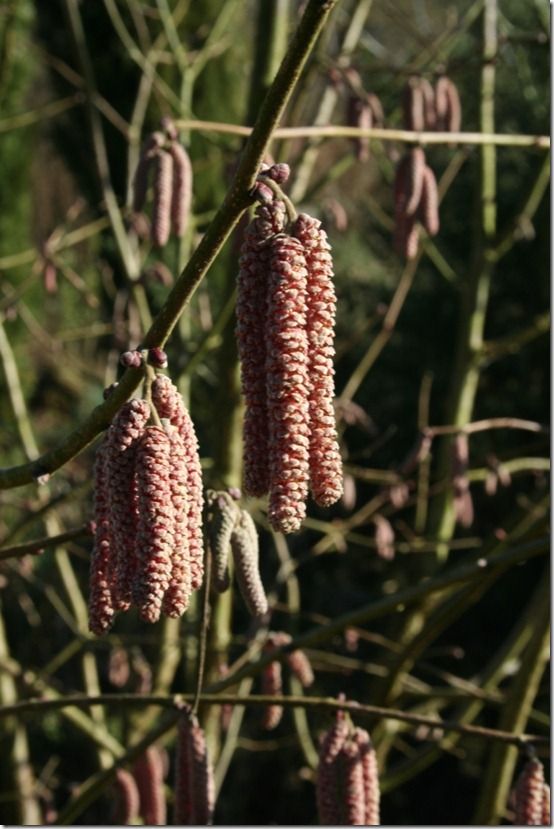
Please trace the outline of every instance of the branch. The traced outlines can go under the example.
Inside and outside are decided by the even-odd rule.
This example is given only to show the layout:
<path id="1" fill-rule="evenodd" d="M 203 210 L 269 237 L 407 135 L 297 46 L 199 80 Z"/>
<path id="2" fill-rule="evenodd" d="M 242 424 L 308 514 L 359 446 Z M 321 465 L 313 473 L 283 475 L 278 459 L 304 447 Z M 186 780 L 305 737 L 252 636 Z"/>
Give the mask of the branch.
<path id="1" fill-rule="evenodd" d="M 289 140 L 304 137 L 335 138 L 356 138 L 365 137 L 383 141 L 390 141 L 426 145 L 458 144 L 463 145 L 492 145 L 508 147 L 534 147 L 546 150 L 550 148 L 550 136 L 540 135 L 510 134 L 501 133 L 418 131 L 378 128 L 365 128 L 346 126 L 331 125 L 327 126 L 306 126 L 277 128 L 273 134 L 273 138 Z M 251 127 L 218 122 L 195 120 L 177 120 L 176 124 L 180 130 L 202 131 L 241 136 L 248 136 L 253 132 Z"/>
<path id="2" fill-rule="evenodd" d="M 18 558 L 28 554 L 41 555 L 47 547 L 55 547 L 69 541 L 73 541 L 92 536 L 92 533 L 90 524 L 85 524 L 80 527 L 56 535 L 43 537 L 27 542 L 0 549 L 0 560 L 5 560 L 11 558 Z"/>
<path id="3" fill-rule="evenodd" d="M 322 26 L 337 0 L 310 0 L 278 73 L 262 105 L 258 118 L 244 149 L 241 160 L 227 195 L 199 244 L 144 338 L 143 347 L 148 348 L 164 345 L 194 292 L 212 264 L 243 212 L 252 203 L 250 193 L 267 147 L 281 117 Z M 65 438 L 59 445 L 31 463 L 0 470 L 0 490 L 24 485 L 43 475 L 54 472 L 87 447 L 100 432 L 107 428 L 116 412 L 138 386 L 143 374 L 142 369 L 128 368 L 122 377 L 117 387 L 104 403 L 96 407 L 87 420 Z"/>
<path id="4" fill-rule="evenodd" d="M 286 696 L 257 695 L 241 696 L 234 694 L 202 693 L 200 697 L 202 703 L 210 705 L 242 705 L 263 706 L 278 704 L 287 707 L 302 707 L 332 711 L 345 710 L 357 715 L 376 717 L 402 722 L 416 726 L 430 726 L 429 739 L 434 740 L 433 729 L 458 732 L 468 736 L 473 736 L 519 746 L 531 743 L 547 747 L 550 739 L 544 736 L 504 731 L 421 715 L 413 714 L 390 708 L 328 698 L 290 695 Z M 55 699 L 43 699 L 27 700 L 0 708 L 0 718 L 23 714 L 42 714 L 46 711 L 69 707 L 86 708 L 97 705 L 108 706 L 135 706 L 154 705 L 166 708 L 174 708 L 176 717 L 184 702 L 192 702 L 196 695 L 190 694 L 165 695 L 120 693 L 107 693 L 96 696 L 77 694 Z"/>

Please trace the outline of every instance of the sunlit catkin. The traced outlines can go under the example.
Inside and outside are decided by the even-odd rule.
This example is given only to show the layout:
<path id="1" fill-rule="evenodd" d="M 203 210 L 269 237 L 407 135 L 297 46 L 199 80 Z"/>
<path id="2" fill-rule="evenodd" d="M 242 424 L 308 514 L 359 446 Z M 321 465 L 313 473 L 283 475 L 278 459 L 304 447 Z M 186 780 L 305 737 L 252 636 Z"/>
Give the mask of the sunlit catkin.
<path id="1" fill-rule="evenodd" d="M 182 440 L 185 454 L 187 474 L 186 478 L 187 494 L 187 527 L 191 574 L 191 586 L 194 591 L 201 586 L 203 580 L 204 564 L 204 556 L 202 526 L 203 500 L 202 475 L 197 439 L 193 423 L 182 397 L 170 378 L 164 375 L 158 375 L 152 385 L 152 399 L 160 417 L 169 419 L 171 424 L 176 427 Z"/>
<path id="2" fill-rule="evenodd" d="M 172 555 L 174 540 L 174 509 L 171 496 L 170 467 L 171 444 L 168 435 L 161 427 L 151 426 L 146 429 L 137 446 L 136 459 L 136 473 L 139 514 L 137 523 L 136 552 L 137 561 L 132 585 L 133 603 L 138 607 L 141 618 L 149 622 L 155 622 L 159 619 L 164 595 L 169 586 L 172 570 Z"/>
<path id="3" fill-rule="evenodd" d="M 170 462 L 169 477 L 171 500 L 174 518 L 173 531 L 173 547 L 171 557 L 171 571 L 169 585 L 162 601 L 162 612 L 172 618 L 179 618 L 188 607 L 192 590 L 192 579 L 189 544 L 188 523 L 189 504 L 187 458 L 183 441 L 176 427 L 170 425 L 166 430 L 168 435 L 170 447 Z"/>
<path id="4" fill-rule="evenodd" d="M 329 506 L 341 498 L 343 490 L 343 479 L 342 462 L 338 441 L 334 405 L 334 333 L 336 306 L 333 265 L 327 236 L 321 225 L 320 221 L 306 214 L 300 214 L 293 226 L 293 234 L 302 243 L 308 273 L 307 288 L 306 324 L 308 343 L 309 422 L 310 431 L 309 452 L 310 485 L 314 499 L 320 506 Z"/>
<path id="5" fill-rule="evenodd" d="M 89 606 L 89 629 L 98 636 L 109 630 L 112 624 L 115 612 L 112 599 L 111 584 L 113 580 L 113 562 L 112 557 L 114 553 L 109 517 L 109 506 L 107 486 L 107 442 L 104 440 L 97 450 L 94 467 L 94 540 L 90 567 Z"/>
<path id="6" fill-rule="evenodd" d="M 237 582 L 243 598 L 248 610 L 253 616 L 258 617 L 265 615 L 268 609 L 268 604 L 259 569 L 259 545 L 257 531 L 253 520 L 247 510 L 240 510 L 240 516 L 233 528 L 230 540 Z"/>
<path id="7" fill-rule="evenodd" d="M 544 793 L 544 768 L 539 758 L 531 758 L 526 763 L 517 780 L 515 788 L 515 817 L 514 824 L 522 826 L 531 825 L 542 825 Z"/>
<path id="8" fill-rule="evenodd" d="M 136 529 L 138 513 L 138 502 L 135 472 L 135 456 L 139 439 L 143 433 L 150 414 L 150 406 L 145 400 L 132 400 L 123 405 L 115 417 L 107 433 L 107 458 L 106 463 L 108 496 L 110 513 L 110 524 L 114 546 L 114 577 L 111 585 L 114 609 L 127 610 L 131 603 L 131 586 L 136 564 L 135 547 Z"/>
<path id="9" fill-rule="evenodd" d="M 275 201 L 268 205 L 257 207 L 256 218 L 246 227 L 240 253 L 236 311 L 237 319 L 236 332 L 240 364 L 242 393 L 245 401 L 243 436 L 244 490 L 250 495 L 261 496 L 267 493 L 269 487 L 268 420 L 265 365 L 266 359 L 267 293 L 267 275 L 269 251 L 267 244 L 270 238 L 284 228 L 285 212 L 282 202 Z"/>
<path id="10" fill-rule="evenodd" d="M 270 523 L 275 530 L 288 533 L 298 530 L 306 513 L 306 499 L 308 494 L 310 429 L 309 416 L 308 338 L 306 328 L 307 294 L 307 272 L 303 246 L 298 240 L 284 235 L 277 235 L 269 242 L 267 323 L 266 340 L 266 374 L 269 429 L 269 455 L 270 487 L 268 516 Z"/>

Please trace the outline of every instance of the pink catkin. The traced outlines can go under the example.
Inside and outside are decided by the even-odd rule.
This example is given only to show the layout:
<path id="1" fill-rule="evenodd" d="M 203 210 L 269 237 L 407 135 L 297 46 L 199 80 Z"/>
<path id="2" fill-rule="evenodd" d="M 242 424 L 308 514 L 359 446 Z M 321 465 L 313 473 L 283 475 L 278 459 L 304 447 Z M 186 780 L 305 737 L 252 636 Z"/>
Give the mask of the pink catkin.
<path id="1" fill-rule="evenodd" d="M 307 291 L 307 311 L 306 318 L 308 342 L 310 448 L 310 482 L 314 499 L 320 506 L 329 506 L 341 498 L 343 491 L 343 480 L 342 463 L 338 442 L 334 406 L 334 332 L 336 305 L 336 298 L 333 281 L 333 263 L 326 234 L 318 220 L 305 214 L 300 214 L 295 222 L 293 234 L 303 244 L 308 272 Z"/>
<path id="2" fill-rule="evenodd" d="M 171 557 L 171 573 L 169 585 L 162 602 L 162 611 L 167 615 L 173 618 L 179 618 L 188 607 L 192 590 L 188 532 L 188 523 L 189 497 L 187 491 L 187 459 L 184 445 L 180 435 L 176 428 L 170 425 L 167 431 L 170 445 L 170 468 L 169 473 L 171 500 L 174 516 L 173 539 L 173 551 Z"/>
<path id="3" fill-rule="evenodd" d="M 307 656 L 303 650 L 297 649 L 288 654 L 287 659 L 288 664 L 292 672 L 299 680 L 302 686 L 306 688 L 312 685 L 314 681 L 314 676 L 311 664 Z"/>
<path id="4" fill-rule="evenodd" d="M 108 631 L 112 625 L 115 612 L 113 604 L 111 590 L 113 549 L 109 518 L 109 507 L 106 474 L 107 444 L 105 440 L 97 450 L 94 468 L 94 515 L 95 527 L 94 542 L 91 560 L 90 571 L 89 606 L 89 628 L 95 635 L 100 635 Z"/>
<path id="5" fill-rule="evenodd" d="M 538 757 L 528 760 L 518 778 L 515 789 L 515 818 L 514 825 L 542 825 L 544 792 L 544 768 Z"/>
<path id="6" fill-rule="evenodd" d="M 270 205 L 258 207 L 256 217 L 245 230 L 240 253 L 236 314 L 237 318 L 236 334 L 241 368 L 241 382 L 245 405 L 244 428 L 244 489 L 250 495 L 261 496 L 267 493 L 269 485 L 268 452 L 268 422 L 265 373 L 266 345 L 265 341 L 267 312 L 267 272 L 269 251 L 267 245 L 268 240 L 283 229 L 285 213 L 283 203 L 274 200 Z"/>
<path id="7" fill-rule="evenodd" d="M 435 236 L 438 232 L 440 227 L 439 214 L 439 197 L 436 179 L 433 171 L 426 164 L 423 175 L 423 184 L 421 198 L 417 211 L 417 217 L 420 221 L 430 236 Z"/>
<path id="8" fill-rule="evenodd" d="M 132 586 L 133 602 L 138 607 L 141 618 L 149 622 L 155 622 L 159 619 L 164 595 L 168 588 L 172 573 L 172 555 L 174 540 L 174 509 L 171 494 L 170 469 L 171 443 L 164 429 L 154 426 L 147 428 L 138 445 L 136 455 L 136 471 L 139 514 L 137 525 L 136 548 L 136 566 Z"/>
<path id="9" fill-rule="evenodd" d="M 167 376 L 158 375 L 152 385 L 152 399 L 160 417 L 169 419 L 171 424 L 176 427 L 182 439 L 186 457 L 188 502 L 187 521 L 189 550 L 191 573 L 191 586 L 194 591 L 201 586 L 203 580 L 204 564 L 204 556 L 202 526 L 203 496 L 202 485 L 202 473 L 195 430 L 190 415 L 178 390 Z"/>
<path id="10" fill-rule="evenodd" d="M 363 771 L 364 789 L 365 813 L 365 825 L 372 826 L 376 826 L 380 825 L 380 791 L 376 753 L 371 742 L 368 732 L 360 728 L 356 728 L 354 734 L 354 740 L 358 747 L 360 752 Z"/>
<path id="11" fill-rule="evenodd" d="M 113 812 L 113 823 L 116 825 L 128 825 L 135 824 L 139 816 L 140 804 L 140 798 L 138 789 L 134 776 L 125 770 L 118 767 L 115 774 L 115 802 Z"/>
<path id="12" fill-rule="evenodd" d="M 163 758 L 157 746 L 150 746 L 136 761 L 133 768 L 133 773 L 140 796 L 140 815 L 143 819 L 145 825 L 166 825 L 166 804 L 164 788 L 164 779 Z"/>
<path id="13" fill-rule="evenodd" d="M 270 471 L 269 522 L 275 530 L 288 533 L 298 530 L 306 513 L 306 500 L 308 491 L 310 434 L 309 411 L 308 340 L 306 330 L 307 270 L 302 244 L 296 239 L 277 234 L 270 243 L 268 305 L 266 341 L 267 347 L 266 372 L 269 430 L 269 465 Z"/>
<path id="14" fill-rule="evenodd" d="M 341 806 L 339 794 L 339 765 L 338 758 L 348 736 L 348 726 L 343 712 L 339 711 L 332 727 L 327 731 L 322 740 L 319 753 L 319 760 L 316 783 L 316 795 L 318 814 L 321 825 L 341 825 Z"/>
<path id="15" fill-rule="evenodd" d="M 215 802 L 215 790 L 212 765 L 209 760 L 204 732 L 195 720 L 191 721 L 187 712 L 183 712 L 179 721 L 176 758 L 175 787 L 175 808 L 174 821 L 175 825 L 211 825 Z"/>
<path id="16" fill-rule="evenodd" d="M 158 247 L 163 247 L 168 242 L 171 226 L 171 212 L 173 188 L 173 157 L 164 150 L 160 150 L 154 159 L 155 169 L 153 195 L 151 236 L 153 244 Z"/>
<path id="17" fill-rule="evenodd" d="M 114 544 L 114 574 L 111 586 L 114 608 L 121 610 L 129 609 L 131 602 L 131 586 L 136 562 L 135 548 L 136 525 L 138 513 L 138 506 L 135 473 L 135 457 L 138 440 L 143 433 L 150 414 L 150 407 L 146 401 L 132 400 L 122 406 L 109 429 L 107 436 L 107 485 L 110 513 L 110 522 Z"/>
<path id="18" fill-rule="evenodd" d="M 261 679 L 261 684 L 262 694 L 277 697 L 282 695 L 282 674 L 281 663 L 274 661 L 266 665 L 262 672 Z M 282 718 L 283 712 L 283 707 L 278 704 L 271 704 L 266 706 L 263 713 L 262 724 L 263 728 L 267 730 L 273 730 L 278 726 Z"/>
<path id="19" fill-rule="evenodd" d="M 347 741 L 342 749 L 339 764 L 341 775 L 342 804 L 344 816 L 343 825 L 360 826 L 366 825 L 365 795 L 364 778 L 361 754 L 358 746 L 352 741 Z"/>
<path id="20" fill-rule="evenodd" d="M 173 231 L 177 237 L 182 237 L 186 231 L 190 217 L 192 197 L 192 167 L 188 153 L 182 145 L 174 141 L 169 145 L 169 152 L 173 160 L 173 184 L 171 204 L 171 220 Z"/>

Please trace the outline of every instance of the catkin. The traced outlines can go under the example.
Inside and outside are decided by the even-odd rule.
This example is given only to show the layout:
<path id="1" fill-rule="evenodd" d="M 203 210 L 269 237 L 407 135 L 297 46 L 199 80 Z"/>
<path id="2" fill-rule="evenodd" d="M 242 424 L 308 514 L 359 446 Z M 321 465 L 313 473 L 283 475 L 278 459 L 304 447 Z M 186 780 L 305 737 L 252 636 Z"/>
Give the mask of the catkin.
<path id="1" fill-rule="evenodd" d="M 212 580 L 214 588 L 221 593 L 228 589 L 229 581 L 228 560 L 232 533 L 239 517 L 239 513 L 236 503 L 229 493 L 223 492 L 212 492 L 207 529 L 207 533 L 213 558 Z"/>
<path id="2" fill-rule="evenodd" d="M 189 502 L 190 496 L 187 489 L 188 480 L 187 457 L 183 441 L 177 429 L 173 426 L 169 425 L 167 432 L 169 438 L 170 456 L 169 483 L 174 520 L 173 527 L 173 549 L 171 557 L 171 571 L 169 585 L 162 601 L 162 612 L 172 618 L 179 618 L 188 607 L 192 590 L 192 580 L 189 545 L 188 522 Z"/>
<path id="3" fill-rule="evenodd" d="M 107 436 L 107 486 L 110 514 L 110 523 L 114 545 L 114 573 L 111 587 L 114 607 L 120 610 L 129 609 L 131 602 L 131 585 L 135 568 L 135 544 L 138 504 L 135 470 L 135 456 L 139 438 L 143 433 L 150 414 L 149 403 L 141 400 L 132 400 L 122 406 L 109 429 Z"/>
<path id="4" fill-rule="evenodd" d="M 377 760 L 377 756 L 369 735 L 367 731 L 358 727 L 355 730 L 353 738 L 359 748 L 363 772 L 365 809 L 365 819 L 364 824 L 370 826 L 376 826 L 380 825 L 380 791 Z"/>
<path id="5" fill-rule="evenodd" d="M 175 426 L 182 440 L 185 454 L 187 474 L 186 483 L 188 497 L 187 518 L 186 516 L 191 574 L 191 586 L 194 591 L 201 586 L 203 580 L 204 562 L 202 527 L 203 498 L 202 483 L 202 473 L 195 430 L 189 413 L 179 392 L 170 379 L 164 375 L 158 375 L 152 385 L 152 400 L 161 418 L 166 418 L 170 420 L 171 425 Z"/>
<path id="6" fill-rule="evenodd" d="M 261 688 L 262 694 L 275 697 L 282 696 L 282 671 L 281 664 L 276 661 L 272 661 L 265 666 L 261 675 Z M 267 730 L 272 730 L 276 728 L 281 721 L 283 713 L 283 707 L 277 703 L 273 703 L 264 708 L 262 723 L 263 728 Z"/>
<path id="7" fill-rule="evenodd" d="M 169 238 L 171 226 L 171 215 L 173 184 L 173 170 L 174 164 L 172 156 L 164 150 L 159 150 L 154 160 L 155 169 L 153 191 L 151 236 L 153 244 L 158 247 L 165 246 Z"/>
<path id="8" fill-rule="evenodd" d="M 174 821 L 175 825 L 211 825 L 215 801 L 215 790 L 212 766 L 208 756 L 205 735 L 194 717 L 191 721 L 188 710 L 184 710 L 179 719 L 175 774 L 175 808 Z"/>
<path id="9" fill-rule="evenodd" d="M 248 610 L 253 616 L 258 617 L 265 615 L 268 609 L 268 604 L 259 569 L 259 547 L 258 536 L 254 522 L 247 510 L 240 510 L 240 517 L 233 529 L 230 540 L 237 581 L 240 590 Z"/>
<path id="10" fill-rule="evenodd" d="M 98 636 L 110 630 L 115 613 L 112 599 L 111 584 L 113 575 L 112 570 L 112 535 L 110 529 L 106 463 L 107 459 L 107 441 L 104 441 L 97 451 L 94 468 L 94 519 L 95 523 L 94 540 L 90 569 L 89 610 L 89 629 Z"/>
<path id="11" fill-rule="evenodd" d="M 245 411 L 243 431 L 244 481 L 245 491 L 250 495 L 261 496 L 267 493 L 269 485 L 268 446 L 268 421 L 265 368 L 266 354 L 267 294 L 268 242 L 272 236 L 283 229 L 285 217 L 284 205 L 275 200 L 270 205 L 258 207 L 256 217 L 245 230 L 240 253 L 236 311 L 237 319 L 236 333 L 241 369 L 241 383 L 245 404 Z"/>
<path id="12" fill-rule="evenodd" d="M 320 506 L 328 506 L 338 501 L 343 494 L 343 481 L 342 462 L 338 441 L 334 408 L 334 331 L 336 307 L 333 266 L 327 235 L 318 220 L 301 213 L 294 224 L 293 233 L 303 245 L 308 274 L 306 320 L 308 343 L 309 407 L 309 455 L 310 485 L 314 499 Z"/>
<path id="13" fill-rule="evenodd" d="M 162 132 L 155 132 L 148 136 L 143 145 L 136 170 L 133 182 L 133 209 L 136 213 L 141 211 L 145 203 L 148 186 L 148 176 L 155 155 L 164 144 L 165 138 Z"/>
<path id="14" fill-rule="evenodd" d="M 429 235 L 434 237 L 438 232 L 440 227 L 439 214 L 439 199 L 436 178 L 431 168 L 426 165 L 423 172 L 423 183 L 420 202 L 417 209 L 417 217 Z"/>
<path id="15" fill-rule="evenodd" d="M 542 825 L 543 813 L 543 804 L 545 793 L 544 767 L 538 758 L 532 758 L 527 761 L 517 780 L 515 788 L 515 816 L 514 825 L 524 826 L 529 825 Z"/>
<path id="16" fill-rule="evenodd" d="M 140 796 L 140 815 L 143 819 L 145 825 L 166 825 L 166 804 L 164 788 L 164 777 L 163 760 L 159 749 L 155 746 L 149 746 L 146 750 L 136 761 L 133 767 L 133 773 Z"/>
<path id="17" fill-rule="evenodd" d="M 140 811 L 140 796 L 136 781 L 132 774 L 124 769 L 118 768 L 115 774 L 115 802 L 113 812 L 113 823 L 116 825 L 129 825 L 136 824 Z"/>
<path id="18" fill-rule="evenodd" d="M 132 586 L 133 602 L 137 605 L 141 618 L 150 623 L 159 620 L 164 595 L 169 586 L 172 569 L 172 554 L 174 539 L 174 509 L 171 496 L 170 467 L 171 444 L 168 435 L 161 427 L 152 426 L 147 428 L 138 445 L 136 455 L 136 469 L 139 515 L 137 525 L 136 567 Z"/>
<path id="19" fill-rule="evenodd" d="M 169 147 L 169 152 L 173 160 L 173 184 L 171 200 L 171 223 L 174 234 L 179 238 L 185 235 L 190 216 L 192 197 L 192 165 L 186 149 L 176 141 L 172 141 Z"/>
<path id="20" fill-rule="evenodd" d="M 266 346 L 266 372 L 269 430 L 270 493 L 268 515 L 270 523 L 275 530 L 287 533 L 298 530 L 305 515 L 309 476 L 309 412 L 308 341 L 306 329 L 307 272 L 303 246 L 297 239 L 278 234 L 270 241 Z"/>

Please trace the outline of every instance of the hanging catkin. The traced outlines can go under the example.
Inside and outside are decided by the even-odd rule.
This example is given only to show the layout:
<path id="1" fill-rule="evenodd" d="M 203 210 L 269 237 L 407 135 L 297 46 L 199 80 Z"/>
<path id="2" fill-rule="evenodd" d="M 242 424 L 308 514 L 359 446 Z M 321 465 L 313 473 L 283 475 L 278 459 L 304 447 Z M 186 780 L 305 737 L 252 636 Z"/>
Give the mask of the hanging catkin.
<path id="1" fill-rule="evenodd" d="M 544 767 L 538 758 L 531 758 L 526 763 L 517 780 L 515 788 L 515 816 L 514 825 L 524 826 L 529 825 L 542 825 L 543 811 L 543 804 L 545 793 Z"/>
<path id="2" fill-rule="evenodd" d="M 134 776 L 124 769 L 118 768 L 115 774 L 115 801 L 113 811 L 113 823 L 116 825 L 134 825 L 139 817 L 140 801 L 140 797 L 137 785 Z"/>
<path id="3" fill-rule="evenodd" d="M 131 585 L 135 568 L 135 542 L 138 507 L 135 473 L 135 456 L 139 438 L 143 433 L 150 414 L 150 406 L 146 401 L 132 400 L 122 406 L 109 429 L 107 436 L 107 487 L 110 512 L 110 523 L 114 545 L 114 577 L 112 585 L 113 606 L 118 610 L 127 610 L 131 603 Z"/>
<path id="4" fill-rule="evenodd" d="M 94 467 L 94 516 L 95 528 L 90 570 L 89 606 L 89 629 L 98 636 L 109 630 L 112 624 L 115 612 L 112 599 L 111 586 L 113 579 L 113 572 L 112 561 L 113 550 L 109 519 L 109 507 L 107 487 L 107 471 L 106 467 L 107 453 L 107 442 L 105 439 L 97 450 Z"/>
<path id="5" fill-rule="evenodd" d="M 188 607 L 192 590 L 192 581 L 188 530 L 189 494 L 187 490 L 188 479 L 187 466 L 187 457 L 183 441 L 176 427 L 169 425 L 166 431 L 168 435 L 170 447 L 170 462 L 169 477 L 171 500 L 174 518 L 173 533 L 173 549 L 171 557 L 171 572 L 169 585 L 162 601 L 162 612 L 172 618 L 179 618 Z"/>
<path id="6" fill-rule="evenodd" d="M 173 186 L 171 200 L 171 223 L 174 234 L 180 238 L 185 234 L 190 217 L 192 196 L 192 168 L 189 156 L 185 148 L 175 140 L 170 143 L 168 150 L 173 160 Z"/>
<path id="7" fill-rule="evenodd" d="M 266 374 L 269 428 L 269 449 L 270 489 L 268 515 L 270 523 L 275 530 L 287 533 L 298 530 L 305 515 L 309 476 L 309 438 L 310 434 L 309 413 L 308 341 L 306 327 L 307 273 L 303 247 L 299 241 L 284 235 L 276 235 L 269 244 L 268 302 L 266 344 Z"/>
<path id="8" fill-rule="evenodd" d="M 155 170 L 154 177 L 151 234 L 153 244 L 158 247 L 162 247 L 168 242 L 171 226 L 171 217 L 173 186 L 173 169 L 174 165 L 172 156 L 164 150 L 159 150 L 154 159 L 154 166 Z"/>
<path id="9" fill-rule="evenodd" d="M 268 609 L 268 604 L 259 569 L 259 545 L 257 531 L 253 520 L 248 512 L 242 509 L 238 520 L 235 524 L 230 539 L 231 547 L 235 569 L 235 573 L 240 590 L 248 610 L 254 617 L 260 617 L 266 614 Z"/>
<path id="10" fill-rule="evenodd" d="M 210 491 L 208 495 L 209 510 L 208 511 L 207 534 L 213 559 L 212 570 L 212 583 L 217 592 L 225 592 L 229 586 L 229 580 L 228 561 L 233 530 L 239 518 L 239 511 L 235 501 L 229 493 Z"/>
<path id="11" fill-rule="evenodd" d="M 272 236 L 284 229 L 285 211 L 282 202 L 275 201 L 268 205 L 258 207 L 255 218 L 245 230 L 240 253 L 236 311 L 237 319 L 237 340 L 241 369 L 242 392 L 245 400 L 245 411 L 243 431 L 244 455 L 244 488 L 249 495 L 259 496 L 266 494 L 269 486 L 268 451 L 268 423 L 265 368 L 266 354 L 267 294 L 267 274 L 269 251 L 267 243 Z"/>
<path id="12" fill-rule="evenodd" d="M 187 516 L 187 527 L 191 574 L 191 586 L 194 591 L 202 585 L 204 566 L 204 558 L 202 528 L 203 496 L 202 485 L 202 473 L 195 430 L 189 413 L 179 392 L 170 379 L 164 375 L 158 375 L 152 385 L 152 399 L 160 417 L 169 419 L 171 424 L 176 427 L 182 440 L 185 454 L 187 474 L 186 481 L 188 499 Z"/>
<path id="13" fill-rule="evenodd" d="M 174 821 L 175 825 L 211 825 L 215 801 L 215 790 L 212 766 L 208 754 L 204 732 L 194 717 L 191 719 L 187 708 L 180 716 L 178 730 L 175 772 L 175 808 Z"/>
<path id="14" fill-rule="evenodd" d="M 334 409 L 334 334 L 336 299 L 333 280 L 333 264 L 326 233 L 321 227 L 320 221 L 305 214 L 300 214 L 293 225 L 293 234 L 303 245 L 308 273 L 306 323 L 308 342 L 309 404 L 310 439 L 309 450 L 310 485 L 314 499 L 320 506 L 329 506 L 341 498 L 343 490 L 342 462 L 338 442 Z"/>
<path id="15" fill-rule="evenodd" d="M 139 793 L 140 801 L 140 815 L 143 819 L 145 825 L 166 825 L 166 802 L 164 790 L 164 772 L 162 755 L 156 746 L 149 746 L 144 753 L 137 758 L 133 767 L 133 773 Z"/>
<path id="16" fill-rule="evenodd" d="M 174 540 L 174 509 L 171 496 L 170 467 L 171 444 L 168 436 L 162 428 L 152 425 L 146 429 L 137 446 L 136 459 L 136 475 L 139 512 L 137 526 L 136 551 L 136 565 L 132 587 L 133 603 L 138 607 L 140 616 L 146 621 L 153 622 L 158 620 L 161 612 L 163 597 L 169 586 L 172 569 L 172 555 Z"/>

